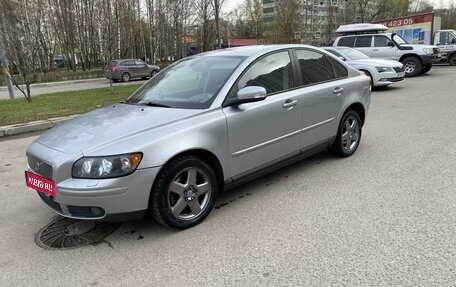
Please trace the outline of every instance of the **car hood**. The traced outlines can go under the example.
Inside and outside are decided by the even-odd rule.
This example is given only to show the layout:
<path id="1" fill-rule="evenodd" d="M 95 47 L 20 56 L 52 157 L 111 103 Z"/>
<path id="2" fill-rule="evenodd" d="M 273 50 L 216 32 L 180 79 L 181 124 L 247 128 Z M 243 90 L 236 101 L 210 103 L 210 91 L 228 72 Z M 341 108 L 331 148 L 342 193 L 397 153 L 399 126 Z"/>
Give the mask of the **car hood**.
<path id="1" fill-rule="evenodd" d="M 394 60 L 384 59 L 374 58 L 370 58 L 368 59 L 363 59 L 347 61 L 348 64 L 368 65 L 379 66 L 393 67 L 402 66 L 402 63 L 399 62 Z"/>
<path id="2" fill-rule="evenodd" d="M 129 136 L 164 126 L 202 112 L 202 110 L 188 109 L 178 109 L 122 104 L 118 104 L 110 106 L 104 107 L 79 116 L 59 125 L 48 131 L 41 136 L 36 141 L 48 147 L 58 151 L 70 154 L 80 154 L 107 144 L 120 140 Z"/>

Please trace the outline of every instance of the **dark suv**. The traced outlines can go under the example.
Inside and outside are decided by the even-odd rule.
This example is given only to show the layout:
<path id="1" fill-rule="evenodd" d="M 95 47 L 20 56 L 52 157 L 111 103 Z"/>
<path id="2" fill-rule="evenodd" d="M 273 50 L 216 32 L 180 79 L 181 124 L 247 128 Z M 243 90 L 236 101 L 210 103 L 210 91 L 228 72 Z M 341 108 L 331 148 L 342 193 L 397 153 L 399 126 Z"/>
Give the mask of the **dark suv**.
<path id="1" fill-rule="evenodd" d="M 104 76 L 108 78 L 112 78 L 113 81 L 118 81 L 120 80 L 126 82 L 133 78 L 142 78 L 144 79 L 155 76 L 160 70 L 159 66 L 154 65 L 150 65 L 140 60 L 136 59 L 117 59 L 111 61 L 109 65 L 105 69 Z"/>

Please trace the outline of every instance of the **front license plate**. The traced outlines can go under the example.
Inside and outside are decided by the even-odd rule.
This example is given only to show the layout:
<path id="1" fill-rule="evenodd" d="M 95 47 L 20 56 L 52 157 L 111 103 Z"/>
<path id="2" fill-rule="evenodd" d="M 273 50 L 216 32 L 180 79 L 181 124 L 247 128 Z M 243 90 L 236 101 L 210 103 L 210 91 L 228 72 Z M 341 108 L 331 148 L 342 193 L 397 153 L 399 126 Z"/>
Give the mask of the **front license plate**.
<path id="1" fill-rule="evenodd" d="M 398 72 L 398 77 L 404 77 L 405 76 L 405 72 L 400 72 L 399 74 Z"/>
<path id="2" fill-rule="evenodd" d="M 54 181 L 35 174 L 27 171 L 25 171 L 26 183 L 27 186 L 33 189 L 43 193 L 51 196 L 55 196 L 56 192 L 55 191 L 55 185 Z"/>

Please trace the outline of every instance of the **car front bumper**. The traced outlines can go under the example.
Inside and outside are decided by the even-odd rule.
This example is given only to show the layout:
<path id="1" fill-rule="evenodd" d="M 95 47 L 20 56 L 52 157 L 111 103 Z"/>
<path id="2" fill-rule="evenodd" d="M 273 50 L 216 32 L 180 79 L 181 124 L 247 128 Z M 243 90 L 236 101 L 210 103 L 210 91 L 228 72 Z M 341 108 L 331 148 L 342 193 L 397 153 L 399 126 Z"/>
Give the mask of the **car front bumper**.
<path id="1" fill-rule="evenodd" d="M 55 212 L 66 217 L 76 219 L 82 219 L 98 221 L 124 221 L 142 218 L 148 208 L 149 198 L 153 181 L 158 173 L 159 168 L 149 168 L 140 170 L 128 176 L 119 178 L 95 180 L 91 179 L 77 179 L 71 178 L 56 185 L 56 197 L 50 197 L 38 191 L 38 193 L 44 203 Z"/>
<path id="2" fill-rule="evenodd" d="M 442 54 L 440 53 L 436 54 L 426 55 L 420 55 L 421 60 L 423 64 L 424 65 L 436 63 L 441 62 Z"/>
<path id="3" fill-rule="evenodd" d="M 375 81 L 374 86 L 378 87 L 381 86 L 386 86 L 394 83 L 397 82 L 403 81 L 405 78 L 405 72 L 399 72 L 401 73 L 393 72 L 386 72 L 384 73 L 379 73 L 378 76 L 377 80 Z"/>

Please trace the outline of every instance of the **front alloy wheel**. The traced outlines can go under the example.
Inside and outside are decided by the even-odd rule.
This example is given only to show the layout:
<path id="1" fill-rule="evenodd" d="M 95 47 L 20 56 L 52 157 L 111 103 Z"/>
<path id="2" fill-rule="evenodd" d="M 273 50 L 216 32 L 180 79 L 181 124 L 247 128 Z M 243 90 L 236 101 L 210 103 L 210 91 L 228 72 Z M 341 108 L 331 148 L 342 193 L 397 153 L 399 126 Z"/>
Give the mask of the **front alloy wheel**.
<path id="1" fill-rule="evenodd" d="M 149 206 L 153 217 L 157 221 L 165 225 L 179 229 L 183 229 L 191 227 L 201 222 L 211 211 L 214 205 L 218 191 L 218 187 L 215 173 L 209 165 L 204 161 L 194 156 L 182 156 L 165 165 L 155 181 L 152 192 Z"/>
<path id="2" fill-rule="evenodd" d="M 183 170 L 178 173 L 169 186 L 167 194 L 168 206 L 175 217 L 181 220 L 191 220 L 197 218 L 205 209 L 209 203 L 211 185 L 208 179 L 210 177 L 201 169 L 196 167 L 192 167 Z"/>

